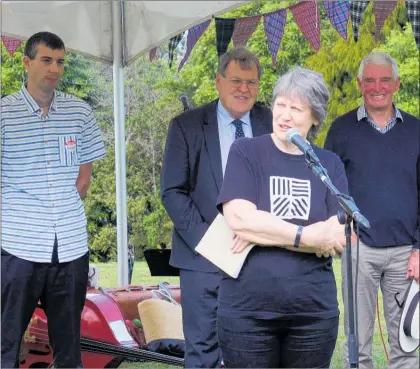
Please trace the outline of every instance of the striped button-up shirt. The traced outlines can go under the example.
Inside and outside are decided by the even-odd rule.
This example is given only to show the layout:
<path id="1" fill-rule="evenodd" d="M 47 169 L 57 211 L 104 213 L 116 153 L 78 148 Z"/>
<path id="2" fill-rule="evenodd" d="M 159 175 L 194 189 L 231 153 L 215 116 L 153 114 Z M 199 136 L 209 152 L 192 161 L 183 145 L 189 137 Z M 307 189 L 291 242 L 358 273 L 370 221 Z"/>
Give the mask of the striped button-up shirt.
<path id="1" fill-rule="evenodd" d="M 387 123 L 385 127 L 383 128 L 379 127 L 379 125 L 370 118 L 372 117 L 369 116 L 364 104 L 363 104 L 358 108 L 357 113 L 357 117 L 358 121 L 365 120 L 375 129 L 381 133 L 384 134 L 394 127 L 398 120 L 402 121 L 403 123 L 403 118 L 400 112 L 396 107 L 393 103 L 393 105 L 394 113 L 391 119 Z"/>
<path id="2" fill-rule="evenodd" d="M 55 235 L 57 236 L 59 262 L 71 261 L 85 254 L 88 250 L 86 223 L 84 208 L 76 187 L 76 183 L 80 165 L 91 162 L 105 156 L 105 150 L 99 129 L 90 106 L 78 98 L 56 91 L 47 115 L 43 119 L 41 109 L 23 85 L 20 92 L 3 98 L 1 102 L 1 187 L 2 191 L 1 218 L 1 247 L 6 251 L 22 259 L 37 262 L 51 262 Z"/>

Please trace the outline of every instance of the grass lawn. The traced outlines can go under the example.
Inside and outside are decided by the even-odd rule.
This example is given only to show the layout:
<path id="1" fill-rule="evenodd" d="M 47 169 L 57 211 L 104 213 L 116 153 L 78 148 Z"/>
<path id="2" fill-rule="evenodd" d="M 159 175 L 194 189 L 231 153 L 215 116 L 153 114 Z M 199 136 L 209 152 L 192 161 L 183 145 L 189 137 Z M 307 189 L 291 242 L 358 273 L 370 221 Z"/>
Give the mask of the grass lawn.
<path id="1" fill-rule="evenodd" d="M 341 312 L 338 338 L 332 361 L 331 368 L 338 369 L 343 367 L 342 362 L 342 353 L 345 342 L 343 323 L 343 304 L 341 296 L 341 277 L 340 262 L 337 258 L 334 262 L 334 267 L 337 283 L 339 307 Z M 166 281 L 172 284 L 179 284 L 179 279 L 175 277 L 151 277 L 146 262 L 136 262 L 134 268 L 132 284 L 156 284 L 161 281 Z M 117 263 L 107 263 L 105 264 L 98 264 L 99 268 L 99 285 L 102 287 L 117 287 Z M 373 353 L 375 369 L 381 369 L 386 367 L 387 363 L 386 357 L 382 343 L 377 322 L 376 321 L 373 348 Z M 120 367 L 127 368 L 169 368 L 169 366 L 155 363 L 147 363 L 143 364 L 137 363 L 125 363 Z M 387 342 L 387 336 L 385 322 L 382 315 L 382 300 L 380 295 L 381 323 L 385 342 Z"/>

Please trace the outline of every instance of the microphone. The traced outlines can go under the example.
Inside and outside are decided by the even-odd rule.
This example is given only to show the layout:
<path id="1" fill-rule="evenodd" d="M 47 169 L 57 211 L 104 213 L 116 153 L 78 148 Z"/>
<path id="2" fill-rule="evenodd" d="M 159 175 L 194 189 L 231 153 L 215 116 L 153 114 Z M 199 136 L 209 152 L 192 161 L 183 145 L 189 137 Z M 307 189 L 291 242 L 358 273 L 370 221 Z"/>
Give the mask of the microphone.
<path id="1" fill-rule="evenodd" d="M 330 180 L 326 170 L 322 165 L 309 142 L 302 138 L 297 129 L 293 128 L 287 132 L 286 137 L 287 141 L 292 143 L 298 147 L 301 152 L 305 154 L 308 165 L 312 170 L 314 174 L 318 176 L 325 185 L 330 189 L 332 193 L 336 195 L 341 206 L 346 212 L 346 213 L 351 215 L 356 222 L 366 229 L 370 228 L 370 222 L 361 214 L 352 197 L 340 193 Z"/>
<path id="2" fill-rule="evenodd" d="M 292 143 L 297 146 L 302 153 L 304 153 L 307 158 L 314 163 L 318 165 L 321 165 L 319 158 L 318 158 L 309 142 L 308 142 L 304 139 L 302 137 L 296 128 L 291 128 L 287 133 L 286 137 L 287 141 Z"/>
<path id="3" fill-rule="evenodd" d="M 181 94 L 179 97 L 179 99 L 181 102 L 184 108 L 184 112 L 190 110 L 188 103 L 188 99 L 186 95 L 185 94 Z"/>

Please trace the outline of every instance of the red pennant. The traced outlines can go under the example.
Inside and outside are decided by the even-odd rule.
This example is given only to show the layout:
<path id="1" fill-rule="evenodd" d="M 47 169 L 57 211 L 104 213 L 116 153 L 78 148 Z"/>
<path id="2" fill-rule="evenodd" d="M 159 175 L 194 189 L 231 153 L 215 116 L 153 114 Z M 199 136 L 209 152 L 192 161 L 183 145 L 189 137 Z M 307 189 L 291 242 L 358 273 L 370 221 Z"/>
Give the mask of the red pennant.
<path id="1" fill-rule="evenodd" d="M 22 42 L 21 40 L 10 38 L 6 36 L 1 36 L 1 38 L 4 44 L 10 55 L 12 58 L 16 50 Z"/>
<path id="2" fill-rule="evenodd" d="M 388 17 L 395 7 L 397 3 L 397 0 L 389 0 L 387 1 L 374 1 L 373 8 L 374 13 L 375 17 L 375 22 L 376 26 L 375 33 L 375 40 L 377 43 L 380 39 L 380 34 L 386 19 Z"/>
<path id="3" fill-rule="evenodd" d="M 319 51 L 320 47 L 320 22 L 317 2 L 314 0 L 308 1 L 303 1 L 295 5 L 289 7 L 298 26 L 315 51 Z"/>
<path id="4" fill-rule="evenodd" d="M 235 23 L 234 30 L 232 37 L 233 43 L 235 47 L 240 46 L 246 46 L 247 42 L 257 27 L 260 21 L 261 15 L 257 15 L 252 17 L 238 18 Z"/>
<path id="5" fill-rule="evenodd" d="M 150 49 L 149 56 L 149 61 L 151 62 L 155 60 L 157 56 L 157 47 L 153 48 L 151 51 Z"/>

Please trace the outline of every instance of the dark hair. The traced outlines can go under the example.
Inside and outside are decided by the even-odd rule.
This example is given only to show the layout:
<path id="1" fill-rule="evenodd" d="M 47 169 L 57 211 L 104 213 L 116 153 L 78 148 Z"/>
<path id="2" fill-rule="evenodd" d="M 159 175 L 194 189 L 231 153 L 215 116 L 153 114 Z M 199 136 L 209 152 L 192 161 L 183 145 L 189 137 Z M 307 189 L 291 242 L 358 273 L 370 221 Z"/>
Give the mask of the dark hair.
<path id="1" fill-rule="evenodd" d="M 40 32 L 33 35 L 27 40 L 24 51 L 24 55 L 28 57 L 32 60 L 36 58 L 37 50 L 37 45 L 42 44 L 53 50 L 62 49 L 66 50 L 64 43 L 61 38 L 54 34 L 50 32 Z"/>
<path id="2" fill-rule="evenodd" d="M 240 64 L 241 68 L 246 69 L 251 69 L 252 65 L 256 66 L 258 73 L 258 79 L 260 80 L 262 73 L 262 69 L 257 55 L 249 50 L 243 47 L 235 47 L 224 54 L 220 57 L 218 67 L 218 71 L 221 75 L 225 76 L 225 72 L 228 65 L 232 60 Z"/>

